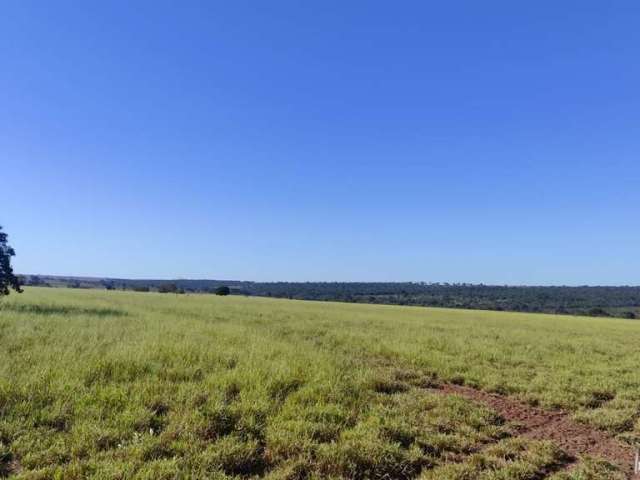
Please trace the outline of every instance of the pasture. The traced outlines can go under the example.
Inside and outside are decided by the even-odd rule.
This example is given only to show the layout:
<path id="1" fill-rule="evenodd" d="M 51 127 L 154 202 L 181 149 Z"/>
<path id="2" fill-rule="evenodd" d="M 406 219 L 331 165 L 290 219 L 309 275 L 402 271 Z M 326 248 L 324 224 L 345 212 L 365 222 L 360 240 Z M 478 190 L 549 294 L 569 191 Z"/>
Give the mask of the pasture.
<path id="1" fill-rule="evenodd" d="M 515 425 L 489 406 L 438 388 L 446 384 L 495 393 L 534 408 L 563 410 L 575 421 L 629 446 L 636 443 L 640 433 L 640 321 L 550 315 L 230 297 L 65 289 L 30 288 L 0 300 L 0 477 L 27 479 L 223 479 L 258 478 L 281 479 L 326 478 L 475 479 L 622 479 L 626 473 L 606 460 L 588 456 L 568 460 L 568 453 L 555 442 L 521 435 Z"/>

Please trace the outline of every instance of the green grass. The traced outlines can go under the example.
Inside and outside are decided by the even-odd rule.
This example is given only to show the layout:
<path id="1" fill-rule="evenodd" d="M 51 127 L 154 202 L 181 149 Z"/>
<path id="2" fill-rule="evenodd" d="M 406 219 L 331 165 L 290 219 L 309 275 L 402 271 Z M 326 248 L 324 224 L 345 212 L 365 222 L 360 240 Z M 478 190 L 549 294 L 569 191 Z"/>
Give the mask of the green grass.
<path id="1" fill-rule="evenodd" d="M 0 301 L 0 475 L 21 478 L 102 479 L 245 478 L 253 476 L 274 479 L 321 478 L 538 479 L 563 457 L 552 444 L 512 438 L 511 429 L 493 412 L 455 396 L 442 396 L 422 387 L 444 380 L 519 396 L 532 404 L 569 409 L 578 419 L 634 442 L 640 430 L 637 420 L 640 403 L 640 322 L 629 320 L 293 301 L 253 298 L 30 288 Z M 556 474 L 557 479 L 615 478 L 615 473 L 599 461 L 585 460 L 576 472 Z"/>

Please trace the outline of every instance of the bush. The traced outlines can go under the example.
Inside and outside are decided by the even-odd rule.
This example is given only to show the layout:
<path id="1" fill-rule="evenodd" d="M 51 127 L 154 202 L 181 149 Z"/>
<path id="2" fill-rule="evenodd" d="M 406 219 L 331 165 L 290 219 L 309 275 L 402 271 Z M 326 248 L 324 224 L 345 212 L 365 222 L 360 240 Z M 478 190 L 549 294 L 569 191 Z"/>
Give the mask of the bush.
<path id="1" fill-rule="evenodd" d="M 177 293 L 178 289 L 176 284 L 174 283 L 165 283 L 167 284 L 163 284 L 158 287 L 158 292 L 163 293 Z"/>
<path id="2" fill-rule="evenodd" d="M 221 286 L 217 288 L 216 288 L 214 292 L 216 295 L 220 295 L 225 296 L 230 294 L 230 288 L 227 286 Z"/>

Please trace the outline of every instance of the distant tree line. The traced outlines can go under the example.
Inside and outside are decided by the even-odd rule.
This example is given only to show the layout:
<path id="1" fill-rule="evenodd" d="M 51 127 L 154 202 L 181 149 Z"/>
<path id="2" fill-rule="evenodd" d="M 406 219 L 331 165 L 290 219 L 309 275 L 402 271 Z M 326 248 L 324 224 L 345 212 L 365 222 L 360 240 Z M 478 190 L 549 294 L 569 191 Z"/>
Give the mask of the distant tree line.
<path id="1" fill-rule="evenodd" d="M 170 280 L 91 279 L 67 277 L 43 277 L 38 281 L 54 286 L 78 285 L 82 288 L 100 288 L 171 293 L 214 293 L 220 295 L 230 294 L 308 300 L 330 301 L 474 309 L 607 316 L 630 318 L 640 317 L 640 286 L 501 286 L 480 284 L 408 282 L 389 283 L 383 282 L 251 282 L 223 280 Z"/>
<path id="2" fill-rule="evenodd" d="M 496 286 L 480 284 L 463 284 L 410 282 L 406 283 L 301 283 L 278 282 L 276 283 L 255 283 L 243 293 L 282 298 L 402 305 L 526 312 L 533 312 L 635 318 L 640 310 L 640 287 L 630 286 L 611 287 L 605 286 Z"/>

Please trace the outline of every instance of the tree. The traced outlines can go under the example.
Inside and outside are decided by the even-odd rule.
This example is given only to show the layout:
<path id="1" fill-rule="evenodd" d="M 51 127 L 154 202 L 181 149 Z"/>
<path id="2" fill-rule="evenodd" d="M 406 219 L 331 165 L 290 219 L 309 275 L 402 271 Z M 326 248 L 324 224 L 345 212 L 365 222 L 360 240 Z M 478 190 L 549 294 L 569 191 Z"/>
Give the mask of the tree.
<path id="1" fill-rule="evenodd" d="M 0 225 L 0 296 L 7 295 L 10 293 L 10 288 L 20 293 L 22 290 L 20 286 L 20 281 L 14 273 L 11 264 L 11 257 L 15 256 L 15 250 L 8 245 L 7 240 L 8 237 L 6 233 L 2 232 L 2 228 Z"/>
<path id="2" fill-rule="evenodd" d="M 176 293 L 178 292 L 178 288 L 176 284 L 174 283 L 164 283 L 166 284 L 161 284 L 158 288 L 158 292 L 163 293 Z"/>
<path id="3" fill-rule="evenodd" d="M 214 292 L 217 295 L 225 296 L 230 294 L 230 288 L 227 286 L 221 286 L 217 288 L 216 288 Z"/>
<path id="4" fill-rule="evenodd" d="M 587 313 L 590 316 L 600 316 L 607 317 L 611 316 L 607 311 L 600 307 L 595 307 L 590 309 L 589 309 Z"/>

